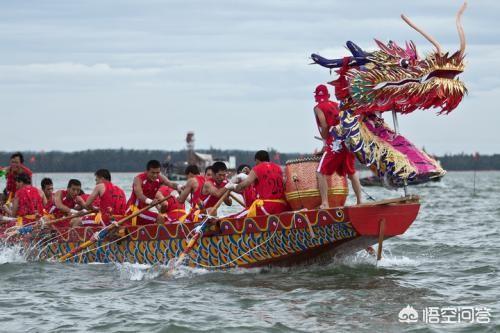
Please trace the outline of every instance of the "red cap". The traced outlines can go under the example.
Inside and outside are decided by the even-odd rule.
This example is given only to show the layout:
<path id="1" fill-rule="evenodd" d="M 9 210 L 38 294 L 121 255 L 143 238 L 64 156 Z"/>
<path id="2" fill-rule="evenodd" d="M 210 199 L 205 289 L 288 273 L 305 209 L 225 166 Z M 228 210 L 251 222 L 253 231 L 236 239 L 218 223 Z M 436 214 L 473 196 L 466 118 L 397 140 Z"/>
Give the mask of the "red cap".
<path id="1" fill-rule="evenodd" d="M 322 84 L 317 86 L 314 93 L 315 93 L 315 98 L 316 102 L 321 102 L 329 99 L 330 96 L 327 87 L 324 85 Z"/>

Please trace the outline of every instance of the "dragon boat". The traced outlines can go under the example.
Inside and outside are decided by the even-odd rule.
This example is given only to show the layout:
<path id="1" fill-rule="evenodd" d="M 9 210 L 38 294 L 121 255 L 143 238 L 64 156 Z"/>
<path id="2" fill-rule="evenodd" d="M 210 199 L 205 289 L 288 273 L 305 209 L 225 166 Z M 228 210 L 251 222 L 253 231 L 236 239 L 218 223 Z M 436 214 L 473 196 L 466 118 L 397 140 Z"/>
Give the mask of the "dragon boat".
<path id="1" fill-rule="evenodd" d="M 56 225 L 21 233 L 6 240 L 10 244 L 22 244 L 28 259 L 57 259 L 74 263 L 117 262 L 160 264 L 187 255 L 189 266 L 211 269 L 224 269 L 238 267 L 255 267 L 267 265 L 288 266 L 313 262 L 329 262 L 336 255 L 356 252 L 378 243 L 378 258 L 380 258 L 384 240 L 404 233 L 416 219 L 420 206 L 418 196 L 408 196 L 353 206 L 346 206 L 347 182 L 345 178 L 333 175 L 328 179 L 330 209 L 318 210 L 320 199 L 315 173 L 318 163 L 317 156 L 286 162 L 286 198 L 293 210 L 276 215 L 236 218 L 205 218 L 202 223 L 176 222 L 164 225 L 127 226 L 122 225 L 112 232 L 96 227 L 60 228 Z M 326 59 L 314 53 L 311 57 L 315 63 L 330 69 L 338 68 L 339 78 L 332 82 L 337 98 L 341 103 L 339 124 L 332 128 L 330 134 L 345 145 L 361 162 L 394 187 L 406 186 L 412 179 L 430 179 L 444 171 L 399 133 L 397 127 L 397 113 L 407 114 L 419 109 L 441 108 L 441 113 L 449 113 L 458 106 L 467 91 L 463 83 L 455 77 L 464 71 L 465 37 L 460 18 L 465 9 L 464 3 L 456 17 L 461 49 L 451 55 L 443 52 L 438 42 L 403 15 L 402 19 L 432 43 L 436 50 L 422 59 L 418 56 L 415 44 L 411 41 L 402 47 L 391 41 L 387 45 L 376 39 L 378 50 L 368 53 L 352 42 L 347 42 L 347 47 L 353 55 L 337 59 Z M 392 111 L 396 128 L 392 131 L 383 121 L 381 112 Z M 0 230 L 0 237 L 6 235 L 5 230 Z"/>
<path id="2" fill-rule="evenodd" d="M 324 210 L 307 210 L 282 213 L 278 215 L 262 216 L 251 218 L 227 218 L 215 219 L 211 222 L 186 262 L 189 266 L 210 269 L 225 269 L 237 267 L 286 266 L 330 261 L 335 255 L 349 254 L 364 249 L 382 240 L 403 234 L 415 220 L 420 206 L 418 197 L 412 196 L 362 205 L 338 207 Z M 96 242 L 90 247 L 68 258 L 67 262 L 80 263 L 114 263 L 165 264 L 177 257 L 186 249 L 189 240 L 200 223 L 187 223 L 175 222 L 167 225 L 152 224 L 141 226 L 125 226 L 116 233 Z M 92 238 L 102 228 L 94 227 L 60 228 L 54 226 L 49 229 L 31 233 L 10 242 L 23 245 L 28 260 L 43 260 L 58 259 Z"/>

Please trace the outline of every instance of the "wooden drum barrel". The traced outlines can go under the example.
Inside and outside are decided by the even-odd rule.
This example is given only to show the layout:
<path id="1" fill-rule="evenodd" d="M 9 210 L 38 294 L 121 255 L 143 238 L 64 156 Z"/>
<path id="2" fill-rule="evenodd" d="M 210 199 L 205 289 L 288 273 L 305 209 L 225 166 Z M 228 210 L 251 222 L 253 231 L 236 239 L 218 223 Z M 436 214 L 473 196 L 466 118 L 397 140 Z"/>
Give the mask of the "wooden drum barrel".
<path id="1" fill-rule="evenodd" d="M 317 182 L 316 173 L 321 157 L 309 157 L 287 161 L 285 170 L 286 180 L 285 192 L 287 201 L 294 210 L 298 210 L 303 208 L 312 209 L 318 208 L 321 204 L 321 199 Z M 327 176 L 329 201 L 330 207 L 344 206 L 348 192 L 348 187 L 346 177 L 342 177 L 335 173 L 333 175 Z"/>

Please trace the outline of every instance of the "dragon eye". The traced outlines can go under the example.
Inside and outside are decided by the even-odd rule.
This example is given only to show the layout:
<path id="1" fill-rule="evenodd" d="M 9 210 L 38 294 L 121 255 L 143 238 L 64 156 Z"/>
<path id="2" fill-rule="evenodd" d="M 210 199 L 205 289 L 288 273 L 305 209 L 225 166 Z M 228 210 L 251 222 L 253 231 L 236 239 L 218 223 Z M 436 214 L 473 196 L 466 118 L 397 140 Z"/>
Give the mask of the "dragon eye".
<path id="1" fill-rule="evenodd" d="M 408 68 L 410 64 L 408 59 L 401 59 L 400 62 L 400 66 L 404 68 Z"/>

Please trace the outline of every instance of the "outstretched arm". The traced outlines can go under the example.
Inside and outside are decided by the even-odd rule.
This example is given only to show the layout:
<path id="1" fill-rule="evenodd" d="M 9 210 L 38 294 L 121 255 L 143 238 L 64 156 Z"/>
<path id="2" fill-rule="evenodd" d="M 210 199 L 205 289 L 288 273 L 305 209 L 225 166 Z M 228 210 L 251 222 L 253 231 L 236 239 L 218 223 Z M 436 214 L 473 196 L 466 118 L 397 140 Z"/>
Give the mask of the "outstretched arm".
<path id="1" fill-rule="evenodd" d="M 162 183 L 175 190 L 179 190 L 179 184 L 176 183 L 171 181 L 165 176 L 161 174 L 159 176 Z"/>
<path id="2" fill-rule="evenodd" d="M 196 191 L 198 184 L 198 183 L 195 179 L 191 179 L 189 180 L 188 180 L 184 188 L 177 199 L 178 202 L 182 204 L 183 204 L 188 197 L 190 193 Z"/>
<path id="3" fill-rule="evenodd" d="M 104 184 L 98 184 L 94 189 L 87 199 L 85 203 L 84 202 L 84 207 L 87 209 L 91 209 L 92 207 L 92 203 L 95 201 L 97 197 L 102 196 L 102 194 L 104 194 L 105 189 Z"/>
<path id="4" fill-rule="evenodd" d="M 256 179 L 257 181 L 257 176 L 253 170 L 251 170 L 247 178 L 245 179 L 240 183 L 236 186 L 235 191 L 240 192 L 247 188 L 248 187 L 255 182 Z"/>

